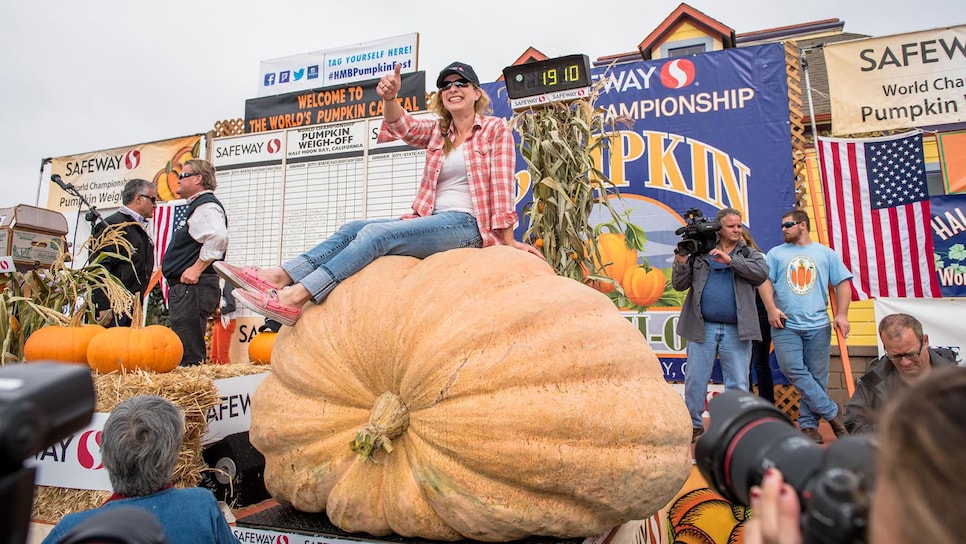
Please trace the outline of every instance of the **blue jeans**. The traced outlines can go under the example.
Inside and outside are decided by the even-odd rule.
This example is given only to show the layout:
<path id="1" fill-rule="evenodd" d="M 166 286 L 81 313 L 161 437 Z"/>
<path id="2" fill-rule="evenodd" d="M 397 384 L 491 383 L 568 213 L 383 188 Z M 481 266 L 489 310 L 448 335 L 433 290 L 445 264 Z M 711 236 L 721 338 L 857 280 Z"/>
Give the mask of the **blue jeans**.
<path id="1" fill-rule="evenodd" d="M 838 414 L 838 406 L 827 394 L 829 372 L 831 325 L 816 329 L 800 330 L 786 328 L 780 329 L 772 329 L 772 338 L 779 367 L 801 396 L 798 424 L 800 428 L 818 428 L 818 418 L 823 418 L 829 421 Z"/>
<path id="2" fill-rule="evenodd" d="M 703 426 L 702 415 L 706 407 L 707 388 L 711 377 L 716 357 L 720 359 L 725 388 L 747 391 L 749 387 L 749 370 L 752 344 L 752 340 L 740 340 L 737 325 L 705 321 L 704 326 L 704 342 L 689 341 L 687 345 L 687 365 L 685 375 L 685 400 L 694 428 Z"/>
<path id="3" fill-rule="evenodd" d="M 337 285 L 381 256 L 398 255 L 421 258 L 450 249 L 469 247 L 482 247 L 482 239 L 475 217 L 465 212 L 443 212 L 435 215 L 410 219 L 381 219 L 352 221 L 339 228 L 331 237 L 299 256 L 281 265 L 294 282 L 302 284 L 311 294 L 314 301 L 320 304 Z"/>

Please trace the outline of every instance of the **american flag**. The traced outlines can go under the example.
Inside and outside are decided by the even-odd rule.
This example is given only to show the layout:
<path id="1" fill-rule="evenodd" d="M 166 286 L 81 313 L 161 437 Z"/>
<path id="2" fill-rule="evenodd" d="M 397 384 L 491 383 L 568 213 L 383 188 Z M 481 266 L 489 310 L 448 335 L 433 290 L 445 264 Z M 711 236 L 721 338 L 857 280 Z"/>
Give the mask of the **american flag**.
<path id="1" fill-rule="evenodd" d="M 830 246 L 842 255 L 845 264 L 853 274 L 853 300 L 884 297 L 907 297 L 924 298 L 941 297 L 940 287 L 934 264 L 932 233 L 930 227 L 930 208 L 921 130 L 895 136 L 870 139 L 845 139 L 819 138 L 819 158 L 828 219 Z"/>
<path id="2" fill-rule="evenodd" d="M 154 266 L 156 271 L 160 271 L 163 258 L 176 228 L 185 218 L 188 206 L 186 200 L 177 200 L 160 203 L 154 212 L 153 225 L 153 233 L 155 242 L 154 249 Z M 166 303 L 168 296 L 168 284 L 162 277 L 160 281 L 163 296 Z"/>

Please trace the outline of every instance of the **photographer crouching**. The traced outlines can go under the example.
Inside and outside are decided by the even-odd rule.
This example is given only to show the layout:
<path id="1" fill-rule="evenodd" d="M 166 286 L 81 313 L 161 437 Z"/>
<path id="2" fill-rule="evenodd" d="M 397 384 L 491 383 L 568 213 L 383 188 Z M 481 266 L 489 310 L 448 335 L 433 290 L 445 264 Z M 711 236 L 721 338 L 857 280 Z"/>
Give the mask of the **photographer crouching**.
<path id="1" fill-rule="evenodd" d="M 730 501 L 752 507 L 751 516 L 736 535 L 737 541 L 753 544 L 955 544 L 963 542 L 966 526 L 960 501 L 966 490 L 966 474 L 962 469 L 962 450 L 966 440 L 966 368 L 955 366 L 936 369 L 889 401 L 876 434 L 848 435 L 836 440 L 829 446 L 823 448 L 798 432 L 787 416 L 772 405 L 746 392 L 728 391 L 710 401 L 711 429 L 696 445 L 696 464 L 711 487 Z"/>
<path id="2" fill-rule="evenodd" d="M 671 281 L 674 288 L 679 291 L 690 289 L 682 306 L 677 333 L 687 340 L 687 366 L 685 374 L 685 401 L 691 416 L 693 429 L 692 442 L 704 433 L 703 419 L 708 385 L 716 358 L 720 359 L 725 389 L 747 390 L 748 386 L 752 341 L 761 339 L 755 295 L 757 287 L 768 278 L 768 269 L 763 254 L 748 247 L 743 243 L 741 213 L 733 208 L 724 208 L 718 212 L 713 222 L 705 218 L 700 210 L 693 208 L 684 213 L 689 223 L 675 232 L 684 237 L 675 250 Z"/>

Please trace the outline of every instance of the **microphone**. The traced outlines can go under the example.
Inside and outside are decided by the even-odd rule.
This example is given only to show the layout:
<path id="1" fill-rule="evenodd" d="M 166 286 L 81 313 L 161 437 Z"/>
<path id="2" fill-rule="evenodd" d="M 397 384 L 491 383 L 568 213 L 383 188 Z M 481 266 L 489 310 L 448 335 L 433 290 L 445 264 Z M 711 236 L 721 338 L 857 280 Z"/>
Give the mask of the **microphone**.
<path id="1" fill-rule="evenodd" d="M 74 189 L 73 185 L 69 183 L 65 183 L 62 179 L 60 175 L 56 174 L 52 174 L 50 179 L 59 186 L 62 190 L 69 192 Z"/>

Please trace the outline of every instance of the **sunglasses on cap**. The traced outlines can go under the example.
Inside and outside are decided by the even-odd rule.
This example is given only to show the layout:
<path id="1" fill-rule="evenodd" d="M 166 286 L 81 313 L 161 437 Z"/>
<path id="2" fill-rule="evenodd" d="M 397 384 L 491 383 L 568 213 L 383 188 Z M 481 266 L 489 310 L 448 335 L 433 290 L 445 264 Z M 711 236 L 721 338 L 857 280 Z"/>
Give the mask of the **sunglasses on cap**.
<path id="1" fill-rule="evenodd" d="M 788 229 L 802 222 L 788 221 L 787 221 L 781 224 L 781 229 Z"/>
<path id="2" fill-rule="evenodd" d="M 458 80 L 444 82 L 442 86 L 438 87 L 439 91 L 445 91 L 449 89 L 454 85 L 459 88 L 464 88 L 470 86 L 472 83 L 465 79 L 456 79 Z"/>

